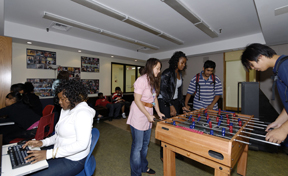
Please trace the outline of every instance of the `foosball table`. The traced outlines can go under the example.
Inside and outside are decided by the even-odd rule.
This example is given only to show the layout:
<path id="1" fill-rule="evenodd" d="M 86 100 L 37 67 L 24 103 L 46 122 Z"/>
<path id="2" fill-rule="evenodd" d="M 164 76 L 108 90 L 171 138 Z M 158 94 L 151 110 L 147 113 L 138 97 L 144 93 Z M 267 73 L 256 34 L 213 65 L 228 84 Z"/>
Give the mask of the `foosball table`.
<path id="1" fill-rule="evenodd" d="M 244 176 L 246 175 L 247 160 L 249 140 L 254 140 L 275 145 L 280 145 L 266 141 L 264 135 L 254 133 L 252 128 L 256 128 L 265 130 L 267 125 L 253 118 L 253 115 L 238 114 L 222 111 L 199 109 L 158 122 L 156 127 L 155 138 L 161 141 L 161 145 L 163 148 L 163 162 L 164 176 L 172 176 L 176 175 L 175 162 L 175 153 L 177 153 L 209 166 L 215 169 L 214 176 L 229 176 L 232 169 L 237 163 L 237 173 Z M 262 137 L 265 139 L 258 139 Z M 257 136 L 258 138 L 252 137 Z"/>

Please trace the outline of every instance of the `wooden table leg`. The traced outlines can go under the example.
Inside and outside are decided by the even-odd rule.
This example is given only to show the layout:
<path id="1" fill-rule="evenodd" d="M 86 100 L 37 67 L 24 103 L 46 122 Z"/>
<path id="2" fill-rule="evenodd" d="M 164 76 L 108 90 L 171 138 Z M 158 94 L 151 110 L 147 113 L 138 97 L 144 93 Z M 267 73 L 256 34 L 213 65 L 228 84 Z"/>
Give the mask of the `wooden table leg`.
<path id="1" fill-rule="evenodd" d="M 163 145 L 162 143 L 163 149 L 163 162 L 164 176 L 176 176 L 175 159 L 175 153 L 167 148 L 166 146 L 165 148 L 165 144 Z"/>
<path id="2" fill-rule="evenodd" d="M 237 169 L 237 173 L 243 176 L 246 176 L 247 165 L 248 151 L 248 145 L 246 145 L 243 151 L 243 153 L 242 153 L 238 162 Z"/>
<path id="3" fill-rule="evenodd" d="M 218 169 L 215 169 L 214 172 L 214 176 L 229 176 L 231 175 Z"/>

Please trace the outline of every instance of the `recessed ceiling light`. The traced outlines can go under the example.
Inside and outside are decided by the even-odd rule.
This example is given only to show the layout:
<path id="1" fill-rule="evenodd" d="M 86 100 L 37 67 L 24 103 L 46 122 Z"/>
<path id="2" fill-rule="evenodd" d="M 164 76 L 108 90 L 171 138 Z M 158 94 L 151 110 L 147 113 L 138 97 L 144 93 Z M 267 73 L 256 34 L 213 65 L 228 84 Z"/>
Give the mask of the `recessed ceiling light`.
<path id="1" fill-rule="evenodd" d="M 27 44 L 31 45 L 33 43 L 31 42 L 27 42 Z"/>
<path id="2" fill-rule="evenodd" d="M 136 62 L 138 61 L 136 60 L 135 60 Z"/>
<path id="3" fill-rule="evenodd" d="M 83 51 L 79 50 L 77 51 L 80 53 Z"/>
<path id="4" fill-rule="evenodd" d="M 115 56 L 110 56 L 113 58 Z"/>

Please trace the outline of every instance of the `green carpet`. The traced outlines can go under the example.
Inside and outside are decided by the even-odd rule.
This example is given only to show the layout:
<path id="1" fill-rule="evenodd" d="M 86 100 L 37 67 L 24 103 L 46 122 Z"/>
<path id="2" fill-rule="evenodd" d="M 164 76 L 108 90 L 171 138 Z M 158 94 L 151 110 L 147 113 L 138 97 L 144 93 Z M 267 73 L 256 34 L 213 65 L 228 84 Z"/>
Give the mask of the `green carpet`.
<path id="1" fill-rule="evenodd" d="M 96 159 L 96 169 L 93 175 L 102 176 L 130 176 L 130 165 L 129 161 L 132 138 L 130 133 L 124 130 L 103 122 L 98 123 L 93 125 L 100 131 L 100 138 L 93 152 Z M 280 153 L 271 153 L 248 150 L 248 157 L 247 176 L 283 176 L 288 175 L 288 164 L 286 163 L 288 160 L 288 155 L 282 152 Z M 184 161 L 176 159 L 176 176 L 210 176 L 214 175 L 214 170 L 211 168 L 195 161 L 185 158 Z M 149 163 L 148 167 L 153 168 L 156 172 L 155 176 L 163 176 L 163 165 L 160 159 L 159 150 L 160 150 L 160 146 L 154 143 L 150 142 L 147 159 Z M 237 176 L 236 168 L 234 168 L 231 173 L 232 176 Z M 149 174 L 142 174 L 145 175 Z"/>

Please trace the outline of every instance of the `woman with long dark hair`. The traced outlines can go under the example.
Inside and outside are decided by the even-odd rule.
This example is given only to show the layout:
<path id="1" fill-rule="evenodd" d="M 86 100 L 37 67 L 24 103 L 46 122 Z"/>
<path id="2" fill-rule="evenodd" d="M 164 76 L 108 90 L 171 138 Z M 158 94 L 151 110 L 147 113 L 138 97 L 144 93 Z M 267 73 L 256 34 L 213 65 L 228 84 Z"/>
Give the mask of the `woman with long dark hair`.
<path id="1" fill-rule="evenodd" d="M 159 98 L 159 103 L 160 111 L 164 113 L 165 114 L 165 118 L 169 118 L 175 116 L 182 113 L 182 110 L 187 111 L 189 110 L 185 107 L 183 96 L 183 83 L 182 72 L 185 70 L 186 66 L 187 59 L 186 55 L 182 52 L 178 51 L 173 54 L 169 61 L 169 68 L 168 68 L 162 73 L 161 77 L 160 94 L 158 98 Z M 160 153 L 160 157 L 162 161 L 163 155 L 163 149 L 161 146 Z"/>
<path id="2" fill-rule="evenodd" d="M 132 137 L 132 142 L 130 160 L 131 176 L 141 176 L 142 173 L 155 174 L 155 171 L 148 167 L 148 162 L 146 158 L 148 149 L 148 145 L 150 141 L 151 130 L 152 126 L 152 121 L 154 123 L 153 106 L 161 120 L 164 115 L 160 112 L 157 97 L 160 91 L 160 78 L 161 62 L 157 59 L 151 58 L 147 60 L 142 76 L 141 76 L 135 81 L 134 86 L 134 100 L 132 103 L 129 115 L 127 122 L 130 125 Z"/>

